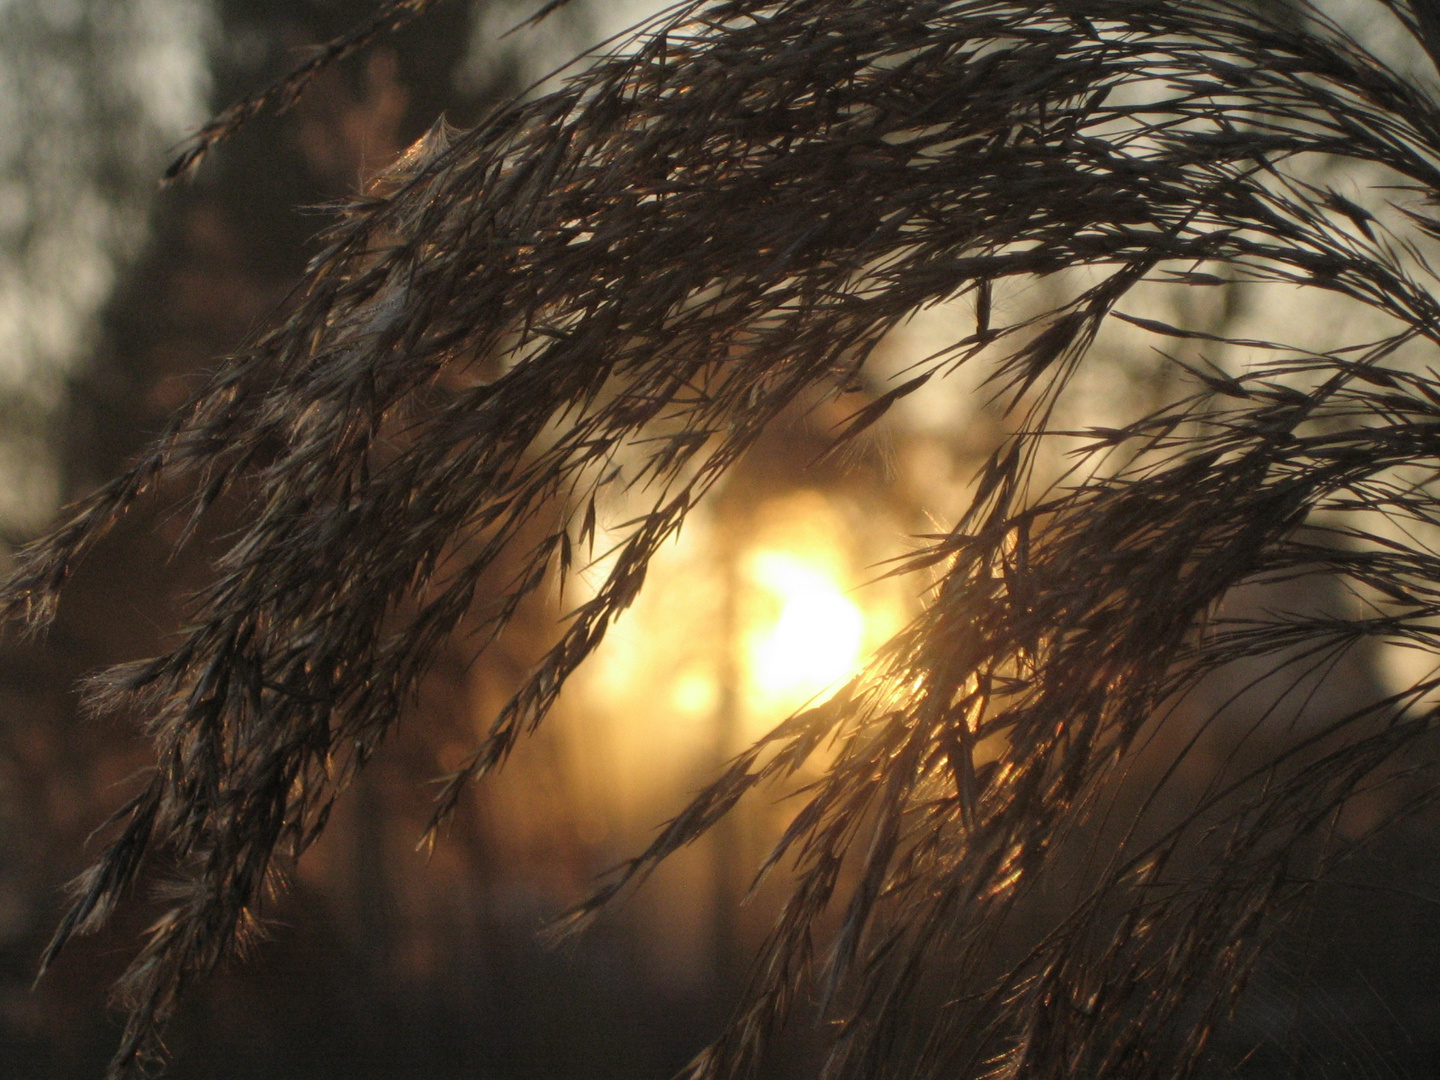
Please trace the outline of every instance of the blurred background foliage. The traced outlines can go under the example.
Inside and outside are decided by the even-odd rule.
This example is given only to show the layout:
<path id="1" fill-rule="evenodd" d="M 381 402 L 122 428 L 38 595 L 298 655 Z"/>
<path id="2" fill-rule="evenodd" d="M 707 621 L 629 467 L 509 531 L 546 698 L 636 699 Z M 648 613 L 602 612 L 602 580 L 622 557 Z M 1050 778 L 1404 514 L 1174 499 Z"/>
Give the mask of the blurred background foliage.
<path id="1" fill-rule="evenodd" d="M 883 578 L 884 560 L 905 552 L 905 536 L 945 529 L 966 501 L 970 477 L 1006 425 L 974 382 L 958 377 L 903 401 L 874 435 L 836 459 L 819 458 L 840 415 L 820 407 L 782 424 L 652 573 L 650 588 L 568 695 L 562 713 L 475 795 L 429 858 L 414 849 L 430 811 L 431 781 L 461 760 L 575 598 L 552 596 L 478 662 L 459 638 L 395 740 L 364 774 L 276 907 L 269 941 L 195 993 L 172 1033 L 177 1078 L 659 1077 L 672 1074 L 718 1030 L 775 903 L 766 890 L 741 906 L 752 869 L 786 821 L 787 803 L 759 798 L 566 951 L 546 951 L 536 935 L 753 737 L 853 669 L 919 607 L 924 582 Z M 11 545 L 43 527 L 59 505 L 113 474 L 220 358 L 280 307 L 303 269 L 326 202 L 354 191 L 443 113 L 457 125 L 645 13 L 645 4 L 574 5 L 536 30 L 500 39 L 530 7 L 500 0 L 451 3 L 328 73 L 289 115 L 259 119 L 185 184 L 158 190 L 167 151 L 211 112 L 285 71 L 305 49 L 346 29 L 369 8 L 346 0 L 10 0 L 0 5 L 0 529 Z M 17 1078 L 98 1076 L 117 1036 L 104 996 L 148 918 L 142 898 L 105 933 L 72 950 L 33 991 L 34 968 L 90 834 L 120 802 L 148 753 L 139 729 L 82 718 L 76 682 L 101 665 L 148 655 L 183 619 L 186 593 L 204 581 L 204 545 L 168 557 L 185 493 L 178 490 L 128 520 L 80 574 L 51 636 L 0 650 L 0 1069 Z M 1440 1065 L 1440 942 L 1433 822 L 1414 818 L 1325 890 L 1263 968 L 1221 1052 L 1243 1076 L 1431 1076 Z M 1078 423 L 1103 424 L 1107 412 L 1162 398 L 1173 368 L 1117 341 L 1075 396 Z M 1319 684 L 1302 687 L 1286 724 L 1370 699 L 1396 659 L 1355 652 Z M 895 370 L 953 340 L 972 315 L 943 307 L 922 313 L 888 342 L 879 367 Z M 1153 298 L 1170 316 L 1236 332 L 1264 316 L 1233 292 L 1203 311 L 1182 293 Z M 1230 708 L 1207 760 L 1221 760 L 1279 692 L 1262 685 Z M 767 1066 L 775 1077 L 809 1073 L 804 1025 Z M 1320 606 L 1344 599 L 1308 594 L 1237 598 L 1239 604 Z M 1234 674 L 1201 697 L 1218 707 Z M 1019 293 L 996 301 L 1020 307 L 1040 301 Z"/>

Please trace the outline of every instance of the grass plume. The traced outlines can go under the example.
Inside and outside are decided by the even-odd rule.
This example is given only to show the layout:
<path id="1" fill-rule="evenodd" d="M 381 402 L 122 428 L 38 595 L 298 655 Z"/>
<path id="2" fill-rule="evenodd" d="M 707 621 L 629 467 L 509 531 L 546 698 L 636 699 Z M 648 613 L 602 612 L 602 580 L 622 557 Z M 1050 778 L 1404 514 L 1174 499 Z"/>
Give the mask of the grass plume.
<path id="1" fill-rule="evenodd" d="M 613 567 L 442 791 L 436 822 L 533 727 L 643 584 L 649 560 L 738 457 L 798 399 L 850 385 L 888 332 L 925 304 L 973 294 L 975 329 L 857 414 L 850 439 L 924 381 L 976 362 L 1023 422 L 985 466 L 970 509 L 909 564 L 943 568 L 929 607 L 868 672 L 829 701 L 782 724 L 707 789 L 576 918 L 706 830 L 760 780 L 792 771 L 826 739 L 840 748 L 780 844 L 797 877 L 734 1022 L 691 1069 L 697 1078 L 744 1075 L 807 985 L 820 987 L 841 1023 L 826 1076 L 1187 1077 L 1275 926 L 1306 888 L 1297 868 L 1353 792 L 1428 737 L 1433 680 L 1336 719 L 1228 782 L 1158 835 L 1123 834 L 1069 910 L 1023 955 L 995 963 L 993 942 L 1133 762 L 1165 707 L 1207 675 L 1243 658 L 1305 663 L 1377 638 L 1434 651 L 1440 555 L 1367 525 L 1376 512 L 1417 534 L 1440 521 L 1429 479 L 1440 442 L 1440 379 L 1396 358 L 1440 343 L 1440 312 L 1424 245 L 1440 234 L 1440 108 L 1313 9 L 1282 20 L 1221 0 L 731 0 L 683 5 L 547 95 L 506 105 L 471 131 L 438 128 L 339 212 L 296 300 L 276 325 L 227 362 L 132 469 L 76 506 L 69 521 L 28 550 L 2 597 L 10 619 L 43 626 L 73 566 L 116 519 L 169 476 L 189 479 L 199 517 L 227 495 L 252 507 L 173 650 L 97 678 L 94 707 L 142 712 L 154 733 L 158 768 L 80 891 L 49 952 L 102 921 L 158 849 L 179 865 L 168 904 L 120 987 L 131 1017 L 113 1074 L 127 1077 L 150 1060 L 180 991 L 232 951 L 274 875 L 277 852 L 311 844 L 338 792 L 395 725 L 432 657 L 466 612 L 498 635 L 521 601 L 593 543 L 596 490 L 615 470 L 654 501 L 624 532 Z M 1157 279 L 1201 288 L 1282 283 L 1363 305 L 1391 327 L 1383 338 L 1317 351 L 1235 342 L 1263 358 L 1244 376 L 1193 369 L 1192 392 L 1119 429 L 1090 432 L 1086 461 L 1123 453 L 1124 467 L 1078 469 L 1063 486 L 1031 483 L 1059 399 L 1108 320 L 1124 319 L 1166 348 L 1199 332 L 1121 309 L 1134 288 Z M 1369 615 L 1215 619 L 1218 606 L 1242 584 L 1332 576 L 1377 599 Z M 1041 313 L 1008 320 L 989 300 L 997 286 L 1078 271 L 1093 283 Z M 1314 181 L 1320 159 L 1358 162 L 1390 177 L 1386 205 L 1365 206 Z M 1434 8 L 1377 0 L 1424 46 L 1433 42 Z M 476 592 L 503 554 L 521 567 L 504 589 Z M 819 920 L 840 907 L 839 936 L 817 957 Z M 1171 874 L 1194 850 L 1208 853 L 1199 877 Z M 532 541 L 557 504 L 569 519 Z M 998 736 L 1004 751 L 982 762 L 977 745 Z M 916 1010 L 938 983 L 946 1007 Z"/>

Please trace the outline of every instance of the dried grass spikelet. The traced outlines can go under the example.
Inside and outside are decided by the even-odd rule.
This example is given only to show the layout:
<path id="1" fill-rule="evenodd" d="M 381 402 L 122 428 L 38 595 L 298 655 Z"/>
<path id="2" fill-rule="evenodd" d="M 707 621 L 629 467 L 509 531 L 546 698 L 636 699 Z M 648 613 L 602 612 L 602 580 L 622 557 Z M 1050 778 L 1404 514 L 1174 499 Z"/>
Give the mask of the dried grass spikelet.
<path id="1" fill-rule="evenodd" d="M 1429 682 L 1333 721 L 1206 800 L 1159 836 L 1120 837 L 1083 894 L 1029 951 L 996 967 L 991 951 L 1006 920 L 1101 808 L 1164 703 L 1239 657 L 1311 663 L 1373 637 L 1433 648 L 1440 564 L 1426 547 L 1366 531 L 1364 512 L 1428 526 L 1440 520 L 1430 488 L 1397 481 L 1396 467 L 1434 464 L 1440 420 L 1436 377 L 1392 362 L 1399 349 L 1436 342 L 1440 313 L 1421 242 L 1389 233 L 1372 211 L 1307 180 L 1306 161 L 1345 158 L 1388 170 L 1415 234 L 1440 235 L 1422 203 L 1440 198 L 1440 109 L 1313 10 L 1280 25 L 1232 3 L 1135 0 L 736 0 L 688 5 L 543 98 L 506 105 L 473 131 L 437 134 L 340 214 L 292 312 L 218 373 L 132 470 L 78 505 L 70 522 L 30 549 L 3 595 L 11 619 L 43 624 L 75 560 L 164 475 L 192 476 L 198 516 L 233 491 L 254 506 L 174 650 L 99 680 L 96 705 L 149 710 L 159 767 L 81 890 L 49 953 L 102 919 L 158 847 L 180 863 L 167 910 L 124 979 L 131 1020 L 112 1075 L 129 1076 L 150 1059 L 179 989 L 229 953 L 273 873 L 276 850 L 309 845 L 347 773 L 384 739 L 446 635 L 470 609 L 496 634 L 523 599 L 594 540 L 596 486 L 621 457 L 655 502 L 625 533 L 611 572 L 443 790 L 436 821 L 536 723 L 642 585 L 648 561 L 722 473 L 801 394 L 846 383 L 886 333 L 922 304 L 974 293 L 979 325 L 856 417 L 849 439 L 926 379 L 995 356 L 993 383 L 1026 420 L 985 467 L 971 510 L 909 565 L 944 568 L 933 602 L 862 680 L 779 727 L 704 793 L 576 919 L 712 824 L 760 780 L 792 771 L 826 738 L 840 747 L 771 860 L 793 859 L 797 879 L 734 1024 L 692 1067 L 696 1077 L 741 1075 L 814 976 L 842 1021 L 827 1076 L 1186 1077 L 1276 922 L 1303 891 L 1292 864 L 1356 787 L 1427 736 Z M 1158 278 L 1202 288 L 1221 282 L 1283 282 L 1365 304 L 1395 328 L 1384 340 L 1317 353 L 1245 342 L 1270 358 L 1245 377 L 1195 370 L 1195 392 L 1120 430 L 1091 432 L 1088 461 L 1120 451 L 1128 463 L 1037 493 L 1026 484 L 1059 396 L 1107 319 L 1125 317 L 1163 343 L 1193 332 L 1115 310 L 1134 286 Z M 1206 621 L 1238 584 L 1324 573 L 1384 599 L 1372 616 Z M 1079 268 L 1099 282 L 1037 317 L 1005 322 L 987 302 L 995 285 Z M 524 552 L 509 588 L 477 596 L 485 571 L 558 502 L 573 516 Z M 842 925 L 822 965 L 813 953 L 817 919 L 840 903 Z M 1203 877 L 1181 883 L 1170 873 L 1194 848 L 1210 857 Z M 1423 43 L 1433 12 L 1386 5 Z M 1004 735 L 999 760 L 976 763 L 979 740 Z M 440 568 L 458 537 L 473 537 L 461 566 Z M 938 985 L 945 1008 L 916 1009 Z"/>

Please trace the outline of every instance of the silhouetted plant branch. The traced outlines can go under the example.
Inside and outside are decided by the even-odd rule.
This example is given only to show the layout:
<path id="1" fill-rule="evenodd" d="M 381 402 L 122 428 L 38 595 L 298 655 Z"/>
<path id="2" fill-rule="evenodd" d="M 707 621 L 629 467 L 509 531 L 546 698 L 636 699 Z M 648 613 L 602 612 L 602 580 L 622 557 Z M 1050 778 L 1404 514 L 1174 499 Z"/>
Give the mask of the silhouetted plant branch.
<path id="1" fill-rule="evenodd" d="M 164 180 L 172 181 L 191 173 L 203 158 L 267 108 L 283 114 L 292 107 L 322 72 L 364 48 L 385 33 L 398 31 L 444 0 L 382 0 L 372 17 L 315 49 L 312 55 L 274 82 L 228 107 L 192 136 L 187 145 L 165 171 Z"/>
<path id="2" fill-rule="evenodd" d="M 1337 853 L 1322 842 L 1341 806 L 1431 732 L 1433 679 L 1337 719 L 1214 787 L 1178 820 L 1146 832 L 1143 807 L 1081 874 L 1082 893 L 1023 956 L 995 959 L 1002 929 L 1042 883 L 1061 876 L 1178 697 L 1239 659 L 1315 667 L 1367 638 L 1434 649 L 1440 558 L 1416 536 L 1440 521 L 1431 483 L 1440 436 L 1440 380 L 1406 360 L 1440 341 L 1427 238 L 1440 236 L 1440 112 L 1427 92 L 1399 77 L 1315 10 L 1282 23 L 1225 1 L 1159 5 L 1148 0 L 735 0 L 687 5 L 545 97 L 509 104 L 472 131 L 435 130 L 342 210 L 291 312 L 220 372 L 131 471 L 77 505 L 72 520 L 29 551 L 4 595 L 9 616 L 43 626 L 72 567 L 116 519 L 167 476 L 191 479 L 198 518 L 229 493 L 254 507 L 174 650 L 97 679 L 93 707 L 143 712 L 155 736 L 159 767 L 78 893 L 47 957 L 105 919 L 156 849 L 179 862 L 168 907 L 120 986 L 131 1017 L 114 1075 L 147 1062 L 180 990 L 230 952 L 255 913 L 282 849 L 298 854 L 316 838 L 336 794 L 392 728 L 437 649 L 468 611 L 497 635 L 522 599 L 594 545 L 597 489 L 616 467 L 652 508 L 623 528 L 613 567 L 443 791 L 437 826 L 469 783 L 502 763 L 640 590 L 650 558 L 765 427 L 807 395 L 841 393 L 887 333 L 923 305 L 970 294 L 976 329 L 859 412 L 840 438 L 855 438 L 901 396 L 963 364 L 991 364 L 990 384 L 1024 421 L 984 467 L 969 511 L 905 565 L 942 570 L 931 604 L 865 675 L 748 750 L 575 918 L 701 834 L 761 780 L 792 773 L 824 743 L 838 748 L 769 862 L 793 861 L 797 878 L 734 1024 L 692 1067 L 695 1077 L 741 1075 L 812 981 L 843 1023 L 826 1075 L 1189 1076 L 1282 916 Z M 1112 318 L 1156 336 L 1243 348 L 1261 357 L 1245 375 L 1189 367 L 1195 392 L 1121 428 L 1084 432 L 1081 467 L 1048 488 L 1034 474 L 1042 446 L 1069 438 L 1052 420 L 1066 384 Z M 1159 280 L 1198 289 L 1279 282 L 1358 303 L 1390 326 L 1381 338 L 1318 352 L 1209 334 L 1116 309 L 1139 283 Z M 1214 617 L 1237 585 L 1336 576 L 1371 603 L 1369 616 Z M 990 299 L 1001 285 L 1082 270 L 1091 284 L 1038 314 L 1009 318 Z M 1321 157 L 1383 169 L 1391 186 L 1366 207 L 1315 180 Z M 1434 8 L 1389 3 L 1421 45 L 1433 43 Z M 507 588 L 481 595 L 477 586 L 505 551 L 522 565 Z M 509 550 L 559 504 L 570 517 L 523 552 Z M 838 905 L 841 926 L 823 961 L 814 952 L 823 912 Z M 916 1002 L 938 984 L 944 1001 L 921 1029 Z"/>

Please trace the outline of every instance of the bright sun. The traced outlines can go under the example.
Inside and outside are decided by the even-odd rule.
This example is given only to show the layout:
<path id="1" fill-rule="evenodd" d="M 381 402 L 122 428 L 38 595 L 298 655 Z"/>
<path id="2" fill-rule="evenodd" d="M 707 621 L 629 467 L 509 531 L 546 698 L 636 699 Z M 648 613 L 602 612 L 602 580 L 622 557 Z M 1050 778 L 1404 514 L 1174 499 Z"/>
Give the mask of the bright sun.
<path id="1" fill-rule="evenodd" d="M 796 708 L 823 691 L 848 678 L 859 665 L 865 634 L 865 616 L 832 576 L 816 563 L 784 550 L 760 550 L 747 559 L 748 577 L 769 602 L 771 617 L 757 620 L 746 641 L 749 678 L 757 706 L 767 710 Z"/>

